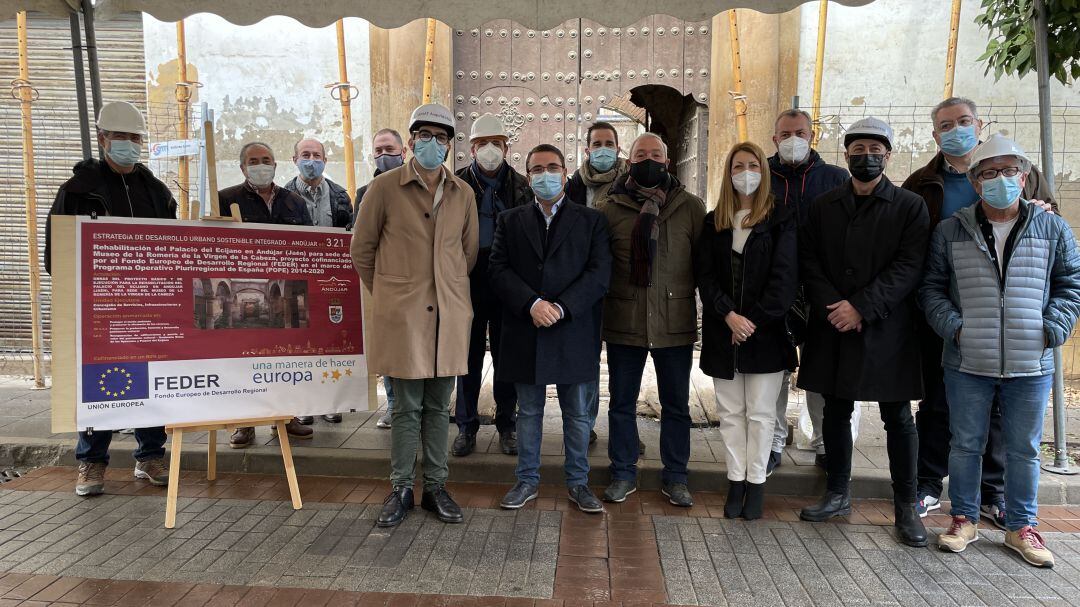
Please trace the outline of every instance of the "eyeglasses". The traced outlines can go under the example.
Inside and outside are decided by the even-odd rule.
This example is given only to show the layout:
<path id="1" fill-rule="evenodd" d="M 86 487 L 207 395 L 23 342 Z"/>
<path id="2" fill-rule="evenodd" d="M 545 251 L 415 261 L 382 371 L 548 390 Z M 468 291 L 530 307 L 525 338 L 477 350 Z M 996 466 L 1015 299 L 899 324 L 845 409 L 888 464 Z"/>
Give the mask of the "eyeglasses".
<path id="1" fill-rule="evenodd" d="M 428 142 L 434 138 L 440 145 L 446 145 L 449 141 L 449 136 L 445 134 L 436 134 L 429 131 L 416 131 L 414 134 L 417 139 L 424 142 Z"/>
<path id="2" fill-rule="evenodd" d="M 950 131 L 959 126 L 966 127 L 975 124 L 975 118 L 970 116 L 964 116 L 955 121 L 943 121 L 938 126 L 938 132 L 945 132 Z"/>
<path id="3" fill-rule="evenodd" d="M 126 140 L 136 144 L 142 144 L 142 135 L 135 133 L 127 133 L 111 132 L 106 135 L 106 139 L 114 141 Z"/>
<path id="4" fill-rule="evenodd" d="M 999 169 L 985 169 L 978 172 L 977 177 L 983 181 L 994 179 L 1000 175 L 1007 177 L 1014 177 L 1020 173 L 1021 169 L 1017 167 L 1007 167 Z"/>
<path id="5" fill-rule="evenodd" d="M 527 173 L 531 176 L 538 176 L 544 173 L 549 173 L 558 174 L 564 169 L 564 165 L 554 164 L 550 164 L 546 166 L 538 165 L 528 168 Z"/>

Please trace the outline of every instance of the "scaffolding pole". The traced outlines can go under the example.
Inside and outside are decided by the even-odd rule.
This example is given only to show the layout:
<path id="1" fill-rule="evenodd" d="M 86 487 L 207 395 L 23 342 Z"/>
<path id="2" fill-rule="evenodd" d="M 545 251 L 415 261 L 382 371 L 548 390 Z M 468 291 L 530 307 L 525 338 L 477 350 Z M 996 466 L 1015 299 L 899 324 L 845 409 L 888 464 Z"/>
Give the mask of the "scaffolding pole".
<path id="1" fill-rule="evenodd" d="M 427 21 L 423 89 L 423 104 L 431 103 L 432 95 L 434 62 L 436 35 L 436 20 L 428 17 Z"/>
<path id="2" fill-rule="evenodd" d="M 86 41 L 86 47 L 90 79 L 93 108 L 93 117 L 95 121 L 103 104 L 100 79 L 100 72 L 96 42 L 95 11 L 93 0 L 81 0 Z M 99 142 L 99 157 L 104 158 L 104 151 Z"/>
<path id="3" fill-rule="evenodd" d="M 748 141 L 747 110 L 746 98 L 743 92 L 743 83 L 741 75 L 741 61 L 737 17 L 735 8 L 728 11 L 729 35 L 731 50 L 731 60 L 733 83 L 734 90 L 729 91 L 735 104 L 735 115 L 739 142 Z"/>
<path id="4" fill-rule="evenodd" d="M 17 17 L 18 59 L 19 78 L 13 82 L 13 94 L 17 93 L 21 105 L 23 161 L 25 190 L 25 206 L 27 237 L 32 340 L 32 357 L 35 388 L 44 388 L 42 325 L 40 305 L 40 279 L 36 198 L 36 186 L 34 170 L 33 130 L 31 105 L 38 95 L 30 82 L 28 62 L 28 44 L 26 12 L 18 12 Z"/>
<path id="5" fill-rule="evenodd" d="M 188 81 L 186 47 L 185 24 L 183 19 L 176 22 L 178 69 L 177 80 L 175 91 L 179 111 L 178 128 L 178 139 L 187 140 L 189 136 L 189 119 L 188 115 L 191 96 L 190 82 Z M 180 156 L 178 165 L 179 197 L 179 218 L 183 220 L 190 219 L 189 174 L 189 160 L 187 156 Z"/>
<path id="6" fill-rule="evenodd" d="M 343 131 L 346 179 L 346 190 L 351 200 L 356 190 L 354 143 L 352 129 L 351 100 L 353 96 L 347 73 L 347 58 L 344 31 L 344 19 L 337 21 L 336 26 L 339 73 L 339 84 L 338 88 L 341 107 Z"/>
<path id="7" fill-rule="evenodd" d="M 812 122 L 813 136 L 811 145 L 816 146 L 821 134 L 820 119 L 821 95 L 828 12 L 828 0 L 819 0 L 819 13 L 814 80 L 812 96 Z"/>
<path id="8" fill-rule="evenodd" d="M 73 66 L 77 103 L 79 113 L 80 135 L 83 157 L 86 161 L 93 158 L 88 113 L 88 105 L 86 95 L 85 70 L 79 18 L 77 12 L 70 12 L 69 17 L 70 34 L 72 46 Z"/>
<path id="9" fill-rule="evenodd" d="M 1055 189 L 1055 173 L 1053 159 L 1053 132 L 1050 91 L 1050 72 L 1048 50 L 1048 40 L 1049 32 L 1045 0 L 1035 0 L 1034 30 L 1039 111 L 1041 162 L 1042 175 L 1050 192 Z M 1079 473 L 1077 468 L 1072 468 L 1067 454 L 1066 433 L 1066 418 L 1062 351 L 1057 346 L 1054 350 L 1053 402 L 1054 464 L 1043 464 L 1042 468 L 1047 471 L 1059 474 L 1070 475 Z"/>
<path id="10" fill-rule="evenodd" d="M 947 56 L 944 91 L 943 98 L 947 99 L 953 96 L 953 90 L 956 60 L 958 37 L 960 22 L 962 4 L 962 0 L 953 0 L 952 2 L 950 31 Z"/>

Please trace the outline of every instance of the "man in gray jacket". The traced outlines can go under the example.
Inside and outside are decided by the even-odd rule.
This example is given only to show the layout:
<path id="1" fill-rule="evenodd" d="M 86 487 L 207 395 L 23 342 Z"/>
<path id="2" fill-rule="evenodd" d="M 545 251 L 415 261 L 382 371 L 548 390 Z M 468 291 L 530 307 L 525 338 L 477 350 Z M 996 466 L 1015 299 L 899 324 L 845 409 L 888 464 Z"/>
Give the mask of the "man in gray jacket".
<path id="1" fill-rule="evenodd" d="M 978 538 L 980 470 L 994 397 L 1000 399 L 1005 449 L 1006 545 L 1034 566 L 1052 567 L 1055 559 L 1036 529 L 1039 452 L 1045 410 L 1054 372 L 1053 349 L 1067 340 L 1080 313 L 1080 257 L 1070 227 L 1058 217 L 1021 198 L 1032 161 L 1014 141 L 996 134 L 975 149 L 967 173 L 980 198 L 979 203 L 959 210 L 935 229 L 919 300 L 929 323 L 945 342 L 942 360 L 952 435 L 949 468 L 952 524 L 937 540 L 943 551 L 960 552 Z"/>

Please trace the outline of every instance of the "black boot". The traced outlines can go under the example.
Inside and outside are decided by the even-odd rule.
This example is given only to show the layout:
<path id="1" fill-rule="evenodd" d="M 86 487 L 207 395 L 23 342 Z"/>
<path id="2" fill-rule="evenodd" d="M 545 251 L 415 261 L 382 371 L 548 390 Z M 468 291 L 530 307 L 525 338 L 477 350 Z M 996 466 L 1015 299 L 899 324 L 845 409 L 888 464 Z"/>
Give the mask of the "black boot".
<path id="1" fill-rule="evenodd" d="M 724 514 L 725 518 L 732 519 L 737 518 L 743 514 L 744 506 L 744 501 L 747 483 L 744 481 L 729 481 L 729 489 L 726 500 L 724 510 Z"/>
<path id="2" fill-rule="evenodd" d="M 765 483 L 757 484 L 746 482 L 746 488 L 745 499 L 742 513 L 742 517 L 746 520 L 755 520 L 761 518 L 763 513 L 764 487 Z"/>
<path id="3" fill-rule="evenodd" d="M 843 493 L 839 493 L 828 491 L 817 504 L 803 508 L 800 512 L 800 518 L 805 521 L 816 522 L 823 522 L 833 517 L 850 515 L 851 511 L 850 493 L 846 491 Z"/>
<path id="4" fill-rule="evenodd" d="M 454 501 L 449 494 L 442 486 L 431 491 L 424 491 L 421 502 L 421 507 L 424 509 L 434 513 L 439 520 L 446 523 L 459 523 L 463 522 L 463 514 L 460 508 Z"/>
<path id="5" fill-rule="evenodd" d="M 917 513 L 914 504 L 895 504 L 895 525 L 899 541 L 906 545 L 914 547 L 925 547 L 928 543 L 928 535 L 922 520 Z"/>
<path id="6" fill-rule="evenodd" d="M 384 505 L 377 520 L 377 527 L 392 527 L 396 526 L 402 522 L 408 513 L 414 506 L 414 500 L 413 489 L 410 487 L 402 487 L 394 489 L 391 493 L 384 501 Z"/>

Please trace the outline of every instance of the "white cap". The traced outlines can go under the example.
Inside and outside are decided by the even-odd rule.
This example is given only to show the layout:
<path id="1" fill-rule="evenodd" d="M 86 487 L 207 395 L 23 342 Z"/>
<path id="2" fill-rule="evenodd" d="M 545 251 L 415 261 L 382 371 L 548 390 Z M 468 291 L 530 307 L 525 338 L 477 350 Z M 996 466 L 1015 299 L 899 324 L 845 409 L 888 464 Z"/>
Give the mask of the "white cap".
<path id="1" fill-rule="evenodd" d="M 999 134 L 994 134 L 974 149 L 970 162 L 971 170 L 975 170 L 981 162 L 997 157 L 1012 156 L 1025 160 L 1030 166 L 1031 160 L 1023 149 L 1013 140 Z"/>
<path id="2" fill-rule="evenodd" d="M 891 151 L 893 147 L 893 130 L 889 124 L 882 120 L 874 117 L 868 117 L 859 120 L 853 124 L 847 130 L 844 137 L 844 148 L 848 147 L 853 140 L 864 138 L 877 139 L 886 145 L 887 150 Z"/>
<path id="3" fill-rule="evenodd" d="M 508 139 L 502 120 L 491 113 L 484 113 L 475 120 L 471 126 L 470 141 L 480 138 L 487 137 L 501 137 Z"/>
<path id="4" fill-rule="evenodd" d="M 105 131 L 146 135 L 147 131 L 145 120 L 142 114 L 133 104 L 126 102 L 111 102 L 103 105 L 98 115 L 96 126 L 101 130 Z"/>
<path id="5" fill-rule="evenodd" d="M 433 103 L 429 103 L 418 107 L 413 111 L 410 120 L 410 132 L 415 131 L 419 126 L 428 125 L 438 126 L 447 130 L 450 136 L 455 135 L 454 120 L 453 115 L 449 109 L 441 104 Z"/>

